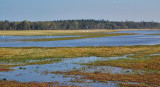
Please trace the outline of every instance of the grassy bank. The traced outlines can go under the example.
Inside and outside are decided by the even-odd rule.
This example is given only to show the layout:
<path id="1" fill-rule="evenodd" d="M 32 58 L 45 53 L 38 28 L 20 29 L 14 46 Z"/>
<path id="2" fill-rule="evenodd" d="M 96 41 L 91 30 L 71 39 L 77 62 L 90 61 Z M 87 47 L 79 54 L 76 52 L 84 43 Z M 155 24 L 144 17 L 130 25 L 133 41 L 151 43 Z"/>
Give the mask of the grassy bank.
<path id="1" fill-rule="evenodd" d="M 132 35 L 134 34 L 118 33 L 107 33 L 110 32 L 115 32 L 115 30 L 39 30 L 35 31 L 31 30 L 32 31 L 0 31 L 0 35 L 4 35 L 2 36 L 9 35 L 24 36 L 69 36 L 67 35 L 72 36 L 76 36 L 74 37 L 69 37 L 53 38 L 48 38 L 36 39 L 32 38 L 34 39 L 30 39 L 20 40 L 21 41 L 50 41 L 65 40 L 71 40 L 78 39 L 91 38 L 102 37 L 115 36 L 128 35 Z"/>
<path id="2" fill-rule="evenodd" d="M 49 35 L 55 36 L 60 35 L 72 35 L 73 34 L 74 35 L 76 33 L 91 33 L 104 32 L 108 32 L 123 31 L 130 31 L 145 30 L 160 30 L 160 29 L 119 29 L 113 30 L 99 29 L 95 29 L 93 30 L 28 30 L 14 31 L 6 31 L 0 30 L 0 35 L 7 35 L 22 36 L 37 36 L 46 35 L 44 36 Z"/>
<path id="3" fill-rule="evenodd" d="M 110 47 L 12 47 L 1 47 L 0 50 L 0 61 L 8 62 L 12 62 L 22 60 L 24 61 L 29 59 L 32 60 L 42 59 L 51 58 L 66 58 L 83 57 L 87 57 L 92 56 L 103 57 L 120 56 L 128 54 L 142 53 L 144 55 L 148 54 L 146 53 L 152 54 L 150 53 L 155 53 L 160 52 L 160 45 L 156 45 L 154 46 L 128 46 Z M 138 54 L 137 55 L 138 57 Z"/>
<path id="4" fill-rule="evenodd" d="M 50 37 L 50 35 L 54 36 L 65 35 L 74 35 L 78 33 L 81 33 L 79 34 L 84 33 L 88 33 L 103 32 L 113 32 L 116 30 L 32 30 L 26 31 L 22 30 L 24 31 L 0 31 L 0 35 L 7 35 L 22 36 L 42 36 L 46 35 L 44 36 L 49 35 Z"/>
<path id="5" fill-rule="evenodd" d="M 81 33 L 67 34 L 61 34 L 63 35 L 67 35 L 76 36 L 74 37 L 68 37 L 54 38 L 50 38 L 36 39 L 31 39 L 19 40 L 22 41 L 32 41 L 36 42 L 41 41 L 53 41 L 66 40 L 72 40 L 79 39 L 92 38 L 103 37 L 116 36 L 129 35 L 134 35 L 134 34 L 120 33 L 104 33 L 101 32 L 97 33 Z"/>

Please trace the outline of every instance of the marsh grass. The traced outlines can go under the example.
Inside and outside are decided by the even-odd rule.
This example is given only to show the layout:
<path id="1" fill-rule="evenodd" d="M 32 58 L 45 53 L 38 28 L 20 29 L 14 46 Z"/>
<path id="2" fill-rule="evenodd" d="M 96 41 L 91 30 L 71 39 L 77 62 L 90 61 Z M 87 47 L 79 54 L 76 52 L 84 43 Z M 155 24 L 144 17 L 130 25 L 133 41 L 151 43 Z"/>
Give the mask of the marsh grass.
<path id="1" fill-rule="evenodd" d="M 14 69 L 10 69 L 5 67 L 0 67 L 0 72 L 4 72 L 11 71 Z"/>
<path id="2" fill-rule="evenodd" d="M 103 66 L 113 66 L 125 68 L 135 69 L 139 69 L 147 71 L 151 71 L 149 70 L 156 72 L 160 71 L 160 66 L 159 68 L 160 62 L 160 56 L 156 56 L 156 57 L 149 59 L 146 60 L 142 59 L 119 59 L 115 60 L 103 61 L 98 61 L 91 63 L 86 64 L 88 65 Z"/>
<path id="3" fill-rule="evenodd" d="M 31 65 L 44 64 L 48 64 L 56 62 L 59 62 L 63 60 L 61 59 L 50 59 L 52 60 L 47 60 L 43 61 L 39 60 L 41 61 L 29 62 L 26 63 L 22 65 L 24 66 L 27 65 Z"/>
<path id="4" fill-rule="evenodd" d="M 22 36 L 42 36 L 46 35 L 50 36 L 50 35 L 54 36 L 61 35 L 66 35 L 78 33 L 97 33 L 97 32 L 101 33 L 104 32 L 102 33 L 106 32 L 110 32 L 123 31 L 130 31 L 145 30 L 160 30 L 158 29 L 119 29 L 113 30 L 99 29 L 92 29 L 88 30 L 27 30 L 13 31 L 15 30 L 11 31 L 12 30 L 8 31 L 0 30 L 0 35 L 7 35 Z"/>
<path id="5" fill-rule="evenodd" d="M 115 30 L 30 30 L 28 31 L 0 31 L 0 35 L 7 35 L 22 36 L 40 36 L 49 35 L 50 37 L 50 35 L 54 36 L 65 35 L 70 35 L 83 34 L 88 33 L 103 32 L 115 32 Z"/>
<path id="6" fill-rule="evenodd" d="M 104 61 L 100 61 L 89 63 L 86 65 L 102 66 L 100 65 L 115 66 L 126 68 L 137 69 L 148 70 L 152 70 L 156 72 L 158 72 L 160 68 L 159 69 L 160 61 L 160 55 L 150 55 L 152 54 L 156 54 L 160 52 L 160 45 L 156 45 L 152 46 L 128 46 L 110 47 L 46 47 L 48 48 L 42 47 L 1 47 L 0 50 L 0 62 L 2 62 L 4 63 L 0 65 L 2 67 L 10 67 L 19 66 L 17 65 L 7 65 L 11 63 L 15 64 L 24 65 L 44 64 L 52 63 L 54 62 L 58 62 L 62 60 L 62 58 L 67 58 L 86 57 L 94 56 L 99 57 L 107 57 L 105 58 L 121 56 L 129 54 L 135 54 L 133 55 L 128 55 L 128 57 L 134 58 L 136 59 L 123 59 Z M 38 60 L 40 61 L 28 62 L 28 61 L 31 60 Z M 44 60 L 46 59 L 51 59 L 49 60 Z"/>
<path id="7" fill-rule="evenodd" d="M 139 48 L 144 50 L 139 50 L 138 52 L 138 50 L 134 53 L 133 54 L 135 55 L 128 55 L 127 58 L 123 59 L 112 60 L 104 61 L 98 61 L 85 64 L 87 65 L 102 66 L 113 66 L 125 68 L 135 69 L 139 69 L 147 71 L 157 72 L 157 74 L 160 70 L 160 55 L 153 55 L 155 54 L 159 54 L 160 52 L 160 47 L 157 45 L 153 46 L 137 46 Z M 130 46 L 132 47 L 130 48 L 134 47 L 136 46 Z M 132 59 L 129 59 L 130 58 Z"/>
<path id="8" fill-rule="evenodd" d="M 129 54 L 133 54 L 135 55 L 130 55 L 127 57 L 137 58 L 135 59 L 129 60 L 131 59 L 122 59 L 107 61 L 98 61 L 93 63 L 89 63 L 86 65 L 96 65 L 100 66 L 103 65 L 116 66 L 126 68 L 138 69 L 149 70 L 155 70 L 155 71 L 159 70 L 159 59 L 160 55 L 150 56 L 150 54 L 159 53 L 160 51 L 160 46 L 158 45 L 154 45 L 156 46 L 128 46 L 110 47 L 50 47 L 47 48 L 43 47 L 13 47 L 15 48 L 8 47 L 10 48 L 5 47 L 1 47 L 0 50 L 0 62 L 4 62 L 0 66 L 10 67 L 15 66 L 17 65 L 9 65 L 7 66 L 7 64 L 27 65 L 40 64 L 46 64 L 56 62 L 58 62 L 62 60 L 62 58 L 67 58 L 86 57 L 94 56 L 99 57 L 106 57 L 106 58 L 110 57 L 114 57 L 121 56 Z M 38 60 L 40 61 L 28 62 L 28 61 L 31 60 Z M 46 59 L 51 59 L 49 60 L 44 60 Z"/>
<path id="9" fill-rule="evenodd" d="M 160 46 L 156 45 L 158 46 L 128 46 L 110 47 L 45 47 L 12 47 L 14 48 L 10 47 L 9 48 L 5 47 L 1 47 L 0 50 L 0 61 L 7 62 L 15 62 L 20 61 L 33 60 L 37 60 L 49 58 L 68 58 L 85 57 L 95 56 L 100 57 L 111 57 L 122 56 L 128 54 L 133 54 L 137 52 L 141 52 L 147 50 L 151 50 L 151 52 L 154 48 L 154 50 L 158 49 L 157 52 L 160 48 Z"/>
<path id="10" fill-rule="evenodd" d="M 43 41 L 53 41 L 66 40 L 72 40 L 79 39 L 92 38 L 102 37 L 115 36 L 129 35 L 133 35 L 134 34 L 120 33 L 78 33 L 70 34 L 72 33 L 68 34 L 62 34 L 64 35 L 68 35 L 77 36 L 75 37 L 69 37 L 55 38 L 50 38 L 36 39 L 31 39 L 19 40 L 22 41 L 36 41 L 34 42 Z"/>
<path id="11" fill-rule="evenodd" d="M 13 81 L 0 81 L 0 83 L 1 87 L 52 87 L 52 85 L 56 85 L 55 86 L 59 83 L 53 82 L 43 82 L 39 83 L 33 82 L 27 82 L 29 83 L 25 82 L 27 83 L 24 82 L 24 83 Z M 68 86 L 63 86 L 66 87 L 70 87 Z M 62 87 L 60 86 L 59 86 L 57 87 Z"/>
<path id="12" fill-rule="evenodd" d="M 115 81 L 132 82 L 136 82 L 141 83 L 148 86 L 159 86 L 160 80 L 160 72 L 159 74 L 160 67 L 159 69 L 160 61 L 160 55 L 150 55 L 152 54 L 156 54 L 160 52 L 160 45 L 156 45 L 152 46 L 129 46 L 109 47 L 53 47 L 49 48 L 39 47 L 18 47 L 10 48 L 4 47 L 0 48 L 0 61 L 11 63 L 11 62 L 15 62 L 31 60 L 41 60 L 39 61 L 31 62 L 33 63 L 28 62 L 28 65 L 37 64 L 46 64 L 44 60 L 49 58 L 49 59 L 59 61 L 63 58 L 67 58 L 86 57 L 94 56 L 101 57 L 107 57 L 105 58 L 121 56 L 129 54 L 135 54 L 133 55 L 128 55 L 128 57 L 132 57 L 132 59 L 121 59 L 105 61 L 100 61 L 100 60 L 97 62 L 89 63 L 86 65 L 92 65 L 99 66 L 103 65 L 110 66 L 116 66 L 126 68 L 147 70 L 151 70 L 155 72 L 153 73 L 149 73 L 151 72 L 140 74 L 113 74 L 97 72 L 93 73 L 87 73 L 79 71 L 61 72 L 51 72 L 54 74 L 76 75 L 85 76 L 81 79 L 87 79 L 96 80 L 102 82 Z M 2 67 L 3 66 L 4 68 L 16 66 L 17 65 L 6 65 L 4 64 L 0 66 Z M 51 63 L 55 61 L 50 61 L 46 63 Z"/>
<path id="13" fill-rule="evenodd" d="M 33 39 L 17 40 L 20 41 L 36 41 L 34 42 L 43 41 L 51 41 L 66 40 L 73 40 L 78 39 L 91 38 L 102 37 L 115 36 L 128 35 L 132 35 L 134 34 L 118 33 L 108 33 L 111 32 L 115 32 L 115 30 L 39 30 L 35 31 L 0 31 L 0 35 L 9 35 L 24 36 L 76 36 L 74 37 L 70 37 L 54 38 L 47 38 L 37 39 Z"/>
<path id="14" fill-rule="evenodd" d="M 119 87 L 153 87 L 151 86 L 150 86 L 146 84 L 140 84 L 142 83 L 138 84 L 133 84 L 123 83 L 118 84 L 121 86 Z"/>
<path id="15" fill-rule="evenodd" d="M 0 65 L 3 68 L 7 68 L 17 66 L 31 65 L 38 64 L 47 64 L 61 61 L 61 58 L 68 58 L 85 57 L 95 56 L 100 57 L 113 57 L 120 56 L 128 54 L 130 54 L 141 51 L 145 50 L 150 48 L 151 49 L 156 49 L 160 46 L 151 46 L 148 48 L 148 46 L 122 46 L 118 47 L 54 47 L 50 48 L 38 47 L 8 47 L 1 47 L 0 50 L 0 62 L 4 63 Z M 31 60 L 38 60 L 40 61 L 28 62 L 28 61 Z M 46 59 L 51 59 L 47 61 L 43 61 Z"/>
<path id="16" fill-rule="evenodd" d="M 78 76 L 76 75 L 84 76 L 80 79 L 85 79 L 96 80 L 98 81 L 107 83 L 109 81 L 115 81 L 130 82 L 136 82 L 151 86 L 159 86 L 160 84 L 160 75 L 158 74 L 142 74 L 144 75 L 138 74 L 126 74 L 128 75 L 122 74 L 117 74 L 101 73 L 85 73 L 80 71 L 82 70 L 73 70 L 75 71 L 63 72 L 58 72 L 60 71 L 54 72 L 50 72 L 53 74 L 60 74 L 69 75 L 73 75 Z"/>
<path id="17" fill-rule="evenodd" d="M 14 65 L 8 65 L 7 63 L 5 64 L 1 64 L 0 67 L 0 72 L 7 71 L 9 71 L 14 70 L 10 68 L 13 67 L 21 66 L 32 65 L 37 65 L 48 64 L 62 61 L 62 59 L 51 59 L 49 60 L 40 60 L 32 62 L 27 62 L 29 61 L 25 62 L 27 61 L 23 62 L 25 61 L 22 62 L 16 61 L 12 64 Z M 28 60 L 29 60 L 29 59 L 28 58 Z"/>
<path id="18" fill-rule="evenodd" d="M 145 34 L 148 35 L 160 35 L 160 33 L 156 33 L 154 34 Z"/>

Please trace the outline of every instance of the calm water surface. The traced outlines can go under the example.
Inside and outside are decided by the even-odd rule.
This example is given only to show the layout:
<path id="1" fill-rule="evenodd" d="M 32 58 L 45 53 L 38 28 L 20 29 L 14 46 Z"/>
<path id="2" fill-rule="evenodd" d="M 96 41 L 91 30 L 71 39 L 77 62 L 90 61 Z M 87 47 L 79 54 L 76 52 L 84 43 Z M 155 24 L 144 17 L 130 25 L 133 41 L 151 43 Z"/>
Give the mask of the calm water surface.
<path id="1" fill-rule="evenodd" d="M 160 30 L 139 30 L 135 31 L 119 31 L 115 33 L 130 33 L 143 34 L 153 34 L 160 33 Z"/>
<path id="2" fill-rule="evenodd" d="M 0 47 L 73 47 L 90 46 L 123 46 L 140 45 L 155 45 L 160 44 L 160 35 L 127 35 L 123 36 L 113 36 L 107 37 L 91 38 L 81 39 L 73 40 L 69 40 L 53 41 L 48 41 L 36 42 L 32 42 L 16 41 L 1 41 L 0 39 Z"/>
<path id="3" fill-rule="evenodd" d="M 144 35 L 147 34 L 151 34 L 160 33 L 160 30 L 148 30 L 144 31 L 119 31 L 116 33 L 135 33 L 138 35 L 134 35 L 116 36 L 105 37 L 93 38 L 80 39 L 74 40 L 67 40 L 55 41 L 51 41 L 33 42 L 17 41 L 15 40 L 30 39 L 34 39 L 49 38 L 53 38 L 70 37 L 76 37 L 74 36 L 0 36 L 0 47 L 72 47 L 89 46 L 122 46 L 139 45 L 153 45 L 160 44 L 160 35 Z"/>

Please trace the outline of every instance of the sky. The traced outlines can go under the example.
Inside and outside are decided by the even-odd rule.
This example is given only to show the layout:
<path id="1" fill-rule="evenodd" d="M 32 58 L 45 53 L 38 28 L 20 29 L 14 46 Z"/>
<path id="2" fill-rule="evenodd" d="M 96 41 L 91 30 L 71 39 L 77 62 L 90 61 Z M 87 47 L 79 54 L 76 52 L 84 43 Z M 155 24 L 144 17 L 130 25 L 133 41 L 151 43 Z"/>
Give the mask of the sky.
<path id="1" fill-rule="evenodd" d="M 125 20 L 132 21 L 149 21 L 160 22 L 160 0 L 0 0 L 0 20 L 19 21 L 27 20 L 30 21 L 44 21 L 63 20 L 82 19 L 101 19 L 113 21 L 127 21 Z"/>

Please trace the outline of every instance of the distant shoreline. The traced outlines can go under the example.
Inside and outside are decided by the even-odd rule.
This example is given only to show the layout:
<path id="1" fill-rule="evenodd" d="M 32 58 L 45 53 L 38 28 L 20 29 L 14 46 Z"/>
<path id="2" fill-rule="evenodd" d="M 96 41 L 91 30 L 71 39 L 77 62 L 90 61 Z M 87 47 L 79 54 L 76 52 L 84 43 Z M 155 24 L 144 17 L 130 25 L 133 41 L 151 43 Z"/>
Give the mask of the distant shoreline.
<path id="1" fill-rule="evenodd" d="M 114 30 L 123 31 L 131 31 L 136 30 L 134 31 L 143 30 L 160 30 L 160 29 L 116 29 Z"/>
<path id="2" fill-rule="evenodd" d="M 13 35 L 20 36 L 18 35 L 22 36 L 25 35 L 30 36 L 34 35 L 32 36 L 38 35 L 43 36 L 47 35 L 45 36 L 52 36 L 67 35 L 78 35 L 82 36 L 80 35 L 85 35 L 97 33 L 109 32 L 124 31 L 138 31 L 153 30 L 160 30 L 160 29 L 113 29 L 115 30 L 111 29 L 89 29 L 87 30 L 0 30 L 0 36 Z"/>
<path id="3" fill-rule="evenodd" d="M 160 29 L 80 29 L 78 30 L 0 30 L 1 31 L 133 31 L 146 30 L 160 30 Z"/>

